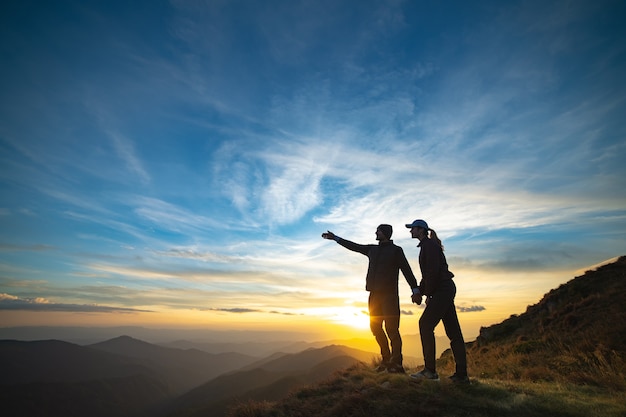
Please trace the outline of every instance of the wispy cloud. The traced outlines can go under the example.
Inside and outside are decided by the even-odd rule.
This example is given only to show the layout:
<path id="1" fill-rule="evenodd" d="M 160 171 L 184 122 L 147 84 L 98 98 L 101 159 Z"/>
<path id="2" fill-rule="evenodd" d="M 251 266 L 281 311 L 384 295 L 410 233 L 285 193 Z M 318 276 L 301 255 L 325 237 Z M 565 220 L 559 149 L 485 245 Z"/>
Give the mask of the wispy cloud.
<path id="1" fill-rule="evenodd" d="M 464 313 L 467 312 L 480 312 L 485 310 L 487 309 L 483 306 L 457 306 L 457 310 Z"/>
<path id="2" fill-rule="evenodd" d="M 127 138 L 118 133 L 110 132 L 108 136 L 112 139 L 113 146 L 118 155 L 124 162 L 129 172 L 136 175 L 142 183 L 149 183 L 151 179 L 149 174 L 148 174 L 139 158 L 137 157 L 133 143 Z"/>
<path id="3" fill-rule="evenodd" d="M 240 308 L 207 308 L 201 310 L 217 311 L 240 314 L 243 313 L 252 313 L 259 312 L 261 311 L 256 309 Z"/>
<path id="4" fill-rule="evenodd" d="M 29 311 L 52 312 L 69 312 L 92 313 L 146 313 L 151 310 L 142 310 L 134 308 L 118 307 L 107 306 L 88 304 L 75 304 L 55 303 L 43 298 L 21 298 L 4 293 L 0 295 L 0 310 L 20 310 Z"/>
<path id="5" fill-rule="evenodd" d="M 0 251 L 30 251 L 34 252 L 49 251 L 57 249 L 52 246 L 43 244 L 27 245 L 2 244 L 1 244 L 0 245 Z"/>

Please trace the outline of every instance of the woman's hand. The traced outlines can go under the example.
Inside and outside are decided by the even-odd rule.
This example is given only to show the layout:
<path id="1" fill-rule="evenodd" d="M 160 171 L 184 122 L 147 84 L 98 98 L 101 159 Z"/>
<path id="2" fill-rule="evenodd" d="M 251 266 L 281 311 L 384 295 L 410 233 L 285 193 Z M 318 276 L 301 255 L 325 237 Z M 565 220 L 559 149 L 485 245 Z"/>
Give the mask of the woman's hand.
<path id="1" fill-rule="evenodd" d="M 421 305 L 422 301 L 422 295 L 420 294 L 413 294 L 411 298 L 412 302 L 418 305 Z"/>

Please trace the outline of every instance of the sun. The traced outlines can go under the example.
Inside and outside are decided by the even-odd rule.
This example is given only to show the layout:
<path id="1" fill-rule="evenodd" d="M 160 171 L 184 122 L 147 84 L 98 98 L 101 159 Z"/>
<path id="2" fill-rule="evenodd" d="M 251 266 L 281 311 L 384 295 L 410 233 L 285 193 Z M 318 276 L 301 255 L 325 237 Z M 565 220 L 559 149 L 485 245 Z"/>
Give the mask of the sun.
<path id="1" fill-rule="evenodd" d="M 346 325 L 356 329 L 369 329 L 369 315 L 367 311 L 351 306 L 345 306 L 343 307 L 339 307 L 332 309 L 330 319 L 336 323 Z"/>

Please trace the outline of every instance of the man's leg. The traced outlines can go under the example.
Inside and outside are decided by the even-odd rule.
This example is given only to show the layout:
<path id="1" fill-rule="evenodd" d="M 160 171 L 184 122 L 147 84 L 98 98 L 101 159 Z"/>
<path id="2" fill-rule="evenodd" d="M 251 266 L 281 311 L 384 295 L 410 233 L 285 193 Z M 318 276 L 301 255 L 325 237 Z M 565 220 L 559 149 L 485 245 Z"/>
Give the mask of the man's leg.
<path id="1" fill-rule="evenodd" d="M 401 367 L 403 362 L 402 349 L 402 341 L 401 336 L 399 330 L 400 316 L 386 316 L 384 322 L 385 320 L 385 329 L 391 343 L 391 357 L 390 362 L 394 365 Z"/>
<path id="2" fill-rule="evenodd" d="M 382 298 L 384 319 L 386 332 L 391 344 L 391 363 L 395 366 L 397 371 L 401 370 L 403 361 L 402 352 L 402 339 L 399 331 L 400 321 L 400 312 L 399 299 L 397 293 L 385 293 Z"/>
<path id="3" fill-rule="evenodd" d="M 387 365 L 391 359 L 391 352 L 389 348 L 389 342 L 383 328 L 383 313 L 379 297 L 377 297 L 374 293 L 370 293 L 369 300 L 370 328 L 380 348 L 383 365 Z"/>

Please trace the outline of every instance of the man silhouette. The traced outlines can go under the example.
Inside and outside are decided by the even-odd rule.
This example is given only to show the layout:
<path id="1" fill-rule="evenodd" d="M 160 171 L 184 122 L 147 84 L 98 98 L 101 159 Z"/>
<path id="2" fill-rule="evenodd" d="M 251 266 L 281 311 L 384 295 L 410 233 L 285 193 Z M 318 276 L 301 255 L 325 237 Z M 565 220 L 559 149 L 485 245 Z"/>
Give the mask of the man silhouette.
<path id="1" fill-rule="evenodd" d="M 369 264 L 366 277 L 366 290 L 370 292 L 368 303 L 370 318 L 370 328 L 380 348 L 382 361 L 377 371 L 386 371 L 392 373 L 404 373 L 405 371 L 402 365 L 402 341 L 399 330 L 400 318 L 400 311 L 398 289 L 398 279 L 400 269 L 414 294 L 419 294 L 417 281 L 412 271 L 402 248 L 394 244 L 391 238 L 393 232 L 392 225 L 382 224 L 376 228 L 376 238 L 379 243 L 366 245 L 358 244 L 342 238 L 329 231 L 322 234 L 323 238 L 335 241 L 342 246 L 350 250 L 361 253 L 369 258 Z"/>

